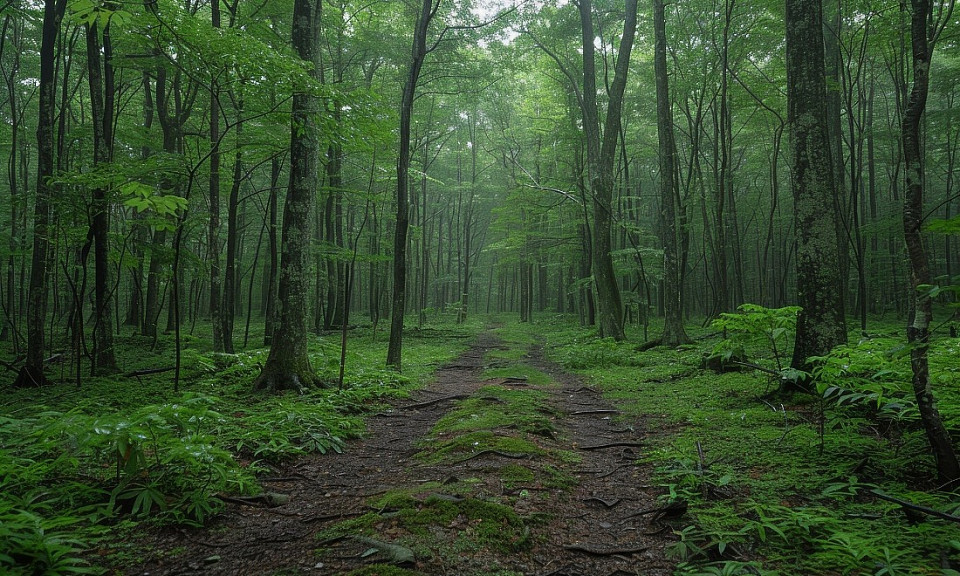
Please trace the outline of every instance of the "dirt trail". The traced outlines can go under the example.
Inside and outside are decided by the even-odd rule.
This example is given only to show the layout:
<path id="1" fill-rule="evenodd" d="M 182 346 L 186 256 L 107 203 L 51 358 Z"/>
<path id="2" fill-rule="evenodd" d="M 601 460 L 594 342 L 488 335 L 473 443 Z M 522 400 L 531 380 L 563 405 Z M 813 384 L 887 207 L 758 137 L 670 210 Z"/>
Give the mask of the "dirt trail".
<path id="1" fill-rule="evenodd" d="M 432 385 L 369 420 L 365 439 L 349 443 L 344 455 L 319 455 L 299 460 L 263 483 L 265 490 L 290 495 L 289 503 L 271 509 L 232 503 L 208 529 L 167 529 L 145 540 L 145 562 L 126 573 L 144 575 L 236 574 L 247 575 L 342 574 L 368 565 L 370 543 L 341 538 L 322 544 L 315 535 L 330 526 L 371 512 L 370 499 L 397 488 L 444 484 L 469 477 L 476 498 L 510 505 L 522 518 L 546 518 L 530 524 L 530 546 L 515 552 L 473 548 L 420 557 L 403 567 L 420 574 L 517 574 L 547 576 L 607 576 L 637 574 L 660 576 L 671 575 L 674 563 L 665 557 L 663 547 L 671 542 L 671 532 L 650 514 L 632 515 L 657 508 L 656 489 L 648 485 L 644 469 L 633 464 L 643 449 L 644 430 L 639 423 L 626 421 L 598 393 L 545 359 L 538 350 L 532 350 L 523 362 L 550 376 L 557 384 L 535 387 L 547 391 L 557 433 L 538 440 L 545 448 L 572 451 L 580 460 L 561 464 L 562 472 L 577 479 L 573 488 L 531 486 L 520 490 L 505 486 L 500 473 L 504 453 L 481 454 L 453 464 L 429 465 L 414 457 L 430 439 L 432 426 L 461 400 L 490 382 L 481 379 L 487 352 L 502 347 L 493 335 L 483 334 L 467 352 L 438 371 Z M 459 519 L 446 526 L 427 527 L 440 543 L 451 533 L 476 527 Z M 391 541 L 389 533 L 380 539 Z"/>

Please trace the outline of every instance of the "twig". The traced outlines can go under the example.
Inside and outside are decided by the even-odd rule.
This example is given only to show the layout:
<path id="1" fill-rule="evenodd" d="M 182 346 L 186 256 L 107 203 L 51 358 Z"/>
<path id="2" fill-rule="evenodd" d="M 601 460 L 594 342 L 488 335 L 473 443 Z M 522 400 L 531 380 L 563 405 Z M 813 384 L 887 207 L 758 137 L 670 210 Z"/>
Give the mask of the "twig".
<path id="1" fill-rule="evenodd" d="M 442 402 L 467 398 L 469 394 L 459 394 L 440 398 L 432 400 L 409 405 L 398 407 L 397 410 L 407 410 L 421 408 L 431 406 Z"/>
<path id="2" fill-rule="evenodd" d="M 757 370 L 774 376 L 781 377 L 782 375 L 780 372 L 764 367 L 751 363 L 738 361 L 734 360 L 731 360 L 726 363 L 741 366 Z"/>
<path id="3" fill-rule="evenodd" d="M 592 555 L 599 556 L 626 555 L 636 554 L 646 551 L 648 547 L 624 548 L 618 548 L 602 550 L 582 545 L 566 545 L 562 547 L 564 550 L 581 552 Z"/>
<path id="4" fill-rule="evenodd" d="M 587 451 L 604 449 L 614 447 L 627 447 L 634 448 L 643 447 L 645 444 L 638 442 L 613 442 L 609 443 L 589 446 L 583 446 L 579 449 Z"/>
<path id="5" fill-rule="evenodd" d="M 527 459 L 531 457 L 531 455 L 526 453 L 508 453 L 495 450 L 486 449 L 469 456 L 456 462 L 458 464 L 477 458 L 481 456 L 490 454 L 512 459 Z"/>
<path id="6" fill-rule="evenodd" d="M 338 514 L 318 515 L 308 517 L 301 520 L 302 523 L 323 522 L 345 518 L 361 516 L 368 512 L 359 512 L 355 511 L 353 512 L 347 512 Z"/>
<path id="7" fill-rule="evenodd" d="M 138 370 L 134 371 L 124 374 L 124 377 L 130 378 L 134 377 L 138 378 L 141 376 L 163 373 L 175 370 L 175 367 L 169 367 L 157 368 Z"/>
<path id="8" fill-rule="evenodd" d="M 888 495 L 875 489 L 870 492 L 875 496 L 881 499 L 898 504 L 903 507 L 938 518 L 954 522 L 960 523 L 960 516 L 957 516 L 939 511 L 925 506 L 920 505 Z"/>
<path id="9" fill-rule="evenodd" d="M 621 411 L 614 409 L 600 409 L 596 410 L 590 410 L 578 411 L 571 413 L 571 416 L 587 415 L 596 414 L 619 414 Z"/>

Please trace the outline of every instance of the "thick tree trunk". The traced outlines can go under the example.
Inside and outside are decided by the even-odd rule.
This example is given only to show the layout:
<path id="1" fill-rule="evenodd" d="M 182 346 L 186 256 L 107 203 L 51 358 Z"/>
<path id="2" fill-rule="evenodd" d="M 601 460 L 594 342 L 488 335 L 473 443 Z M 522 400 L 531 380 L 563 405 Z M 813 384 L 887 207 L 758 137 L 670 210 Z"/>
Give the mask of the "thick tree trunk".
<path id="1" fill-rule="evenodd" d="M 624 30 L 620 42 L 613 81 L 610 86 L 607 112 L 601 137 L 597 99 L 595 52 L 595 38 L 591 0 L 580 0 L 579 5 L 581 24 L 584 80 L 582 95 L 583 127 L 587 147 L 588 169 L 594 216 L 592 267 L 597 300 L 601 336 L 624 340 L 622 301 L 613 262 L 612 231 L 613 211 L 614 167 L 620 130 L 623 102 L 630 57 L 635 37 L 637 20 L 637 0 L 626 0 Z"/>
<path id="2" fill-rule="evenodd" d="M 39 114 L 37 132 L 38 153 L 37 166 L 37 189 L 34 208 L 34 234 L 32 260 L 27 307 L 27 354 L 25 363 L 15 382 L 15 386 L 38 386 L 47 383 L 43 370 L 45 343 L 44 329 L 46 317 L 48 284 L 48 269 L 50 253 L 50 238 L 49 233 L 51 202 L 54 187 L 51 181 L 54 171 L 54 129 L 56 112 L 55 91 L 56 44 L 67 0 L 45 0 L 44 6 L 40 52 L 39 103 Z"/>
<path id="3" fill-rule="evenodd" d="M 655 43 L 654 59 L 657 99 L 657 119 L 659 142 L 661 232 L 664 257 L 663 305 L 665 318 L 661 344 L 667 346 L 676 346 L 689 341 L 683 326 L 680 264 L 678 254 L 675 203 L 674 182 L 676 166 L 673 121 L 670 103 L 666 57 L 666 42 L 664 4 L 662 0 L 654 0 L 654 21 Z"/>
<path id="4" fill-rule="evenodd" d="M 254 389 L 276 391 L 291 389 L 298 390 L 321 383 L 310 365 L 307 346 L 308 244 L 310 225 L 310 211 L 317 185 L 318 152 L 317 98 L 310 94 L 300 93 L 293 96 L 290 156 L 290 177 L 284 209 L 278 295 L 279 321 L 263 371 L 254 383 Z M 318 70 L 319 0 L 295 0 L 293 18 L 293 44 L 300 58 L 312 65 L 314 75 Z"/>
<path id="5" fill-rule="evenodd" d="M 400 117 L 400 144 L 397 167 L 396 226 L 394 237 L 393 290 L 391 317 L 391 326 L 386 363 L 397 370 L 401 370 L 403 328 L 406 300 L 406 272 L 407 238 L 409 226 L 409 171 L 411 158 L 410 139 L 412 112 L 418 80 L 427 51 L 426 40 L 428 28 L 439 7 L 442 0 L 422 0 L 417 22 L 415 27 L 410 65 L 402 94 Z"/>
<path id="6" fill-rule="evenodd" d="M 908 340 L 911 345 L 911 364 L 913 375 L 913 387 L 923 425 L 937 464 L 938 480 L 944 488 L 956 487 L 960 481 L 960 462 L 953 447 L 951 436 L 944 426 L 935 402 L 930 379 L 928 356 L 932 303 L 923 286 L 931 285 L 931 274 L 921 232 L 924 210 L 924 172 L 921 145 L 920 127 L 927 100 L 933 39 L 928 38 L 929 0 L 912 0 L 912 31 L 913 85 L 902 120 L 901 134 L 904 157 L 906 184 L 903 219 L 904 234 L 911 268 L 913 308 L 913 318 L 907 327 Z"/>
<path id="7" fill-rule="evenodd" d="M 828 138 L 821 1 L 786 0 L 786 13 L 788 122 L 791 126 L 792 160 L 792 182 L 797 243 L 796 258 L 798 304 L 803 308 L 798 319 L 792 367 L 809 370 L 808 357 L 826 355 L 833 347 L 846 342 L 843 285 L 840 268 L 840 240 L 831 148 Z"/>

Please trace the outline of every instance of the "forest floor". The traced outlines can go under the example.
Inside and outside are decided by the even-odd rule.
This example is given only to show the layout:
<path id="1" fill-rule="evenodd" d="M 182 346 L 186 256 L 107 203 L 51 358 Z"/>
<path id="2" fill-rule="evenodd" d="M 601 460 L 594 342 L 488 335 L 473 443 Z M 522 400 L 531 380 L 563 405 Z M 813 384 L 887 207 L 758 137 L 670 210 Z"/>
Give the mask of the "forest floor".
<path id="1" fill-rule="evenodd" d="M 151 528 L 134 536 L 143 562 L 121 569 L 129 575 L 235 574 L 242 575 L 332 574 L 585 575 L 671 575 L 675 566 L 663 550 L 676 539 L 658 500 L 661 491 L 651 483 L 646 465 L 636 463 L 650 434 L 663 433 L 626 418 L 598 392 L 544 357 L 539 347 L 509 347 L 488 330 L 458 359 L 440 368 L 431 383 L 410 399 L 396 400 L 368 420 L 364 439 L 349 442 L 342 454 L 313 455 L 289 462 L 261 481 L 265 492 L 282 495 L 272 506 L 235 500 L 207 528 Z"/>

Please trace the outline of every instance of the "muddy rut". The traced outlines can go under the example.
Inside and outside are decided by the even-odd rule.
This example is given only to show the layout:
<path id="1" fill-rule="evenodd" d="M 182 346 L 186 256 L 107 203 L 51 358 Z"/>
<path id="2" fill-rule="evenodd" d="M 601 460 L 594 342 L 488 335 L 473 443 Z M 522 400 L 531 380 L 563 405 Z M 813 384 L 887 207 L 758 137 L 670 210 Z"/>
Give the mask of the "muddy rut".
<path id="1" fill-rule="evenodd" d="M 496 337 L 486 332 L 462 356 L 439 369 L 432 384 L 369 419 L 365 439 L 350 442 L 343 454 L 317 455 L 297 460 L 262 482 L 264 490 L 290 496 L 284 505 L 269 507 L 231 502 L 211 525 L 203 529 L 167 529 L 143 536 L 143 563 L 124 572 L 135 575 L 257 575 L 344 574 L 383 559 L 381 554 L 372 554 L 371 542 L 352 538 L 317 539 L 326 529 L 371 512 L 371 500 L 394 489 L 441 485 L 469 477 L 474 498 L 506 505 L 523 518 L 538 518 L 529 524 L 529 544 L 514 552 L 480 547 L 400 558 L 404 569 L 421 574 L 516 574 L 546 576 L 608 576 L 637 574 L 659 576 L 671 574 L 675 565 L 663 552 L 673 539 L 670 522 L 657 513 L 659 490 L 647 479 L 648 470 L 635 464 L 645 448 L 643 423 L 626 419 L 596 391 L 547 360 L 538 348 L 528 351 L 522 362 L 550 376 L 552 385 L 537 386 L 521 380 L 484 380 L 481 375 L 490 362 L 488 352 L 504 349 Z M 573 453 L 577 457 L 559 465 L 562 473 L 574 480 L 572 487 L 505 486 L 499 471 L 507 454 L 495 451 L 433 466 L 414 456 L 433 441 L 434 424 L 464 399 L 490 383 L 506 386 L 526 386 L 547 392 L 554 432 L 538 440 L 544 447 Z M 470 522 L 454 521 L 445 526 L 427 527 L 440 551 L 452 532 L 472 529 Z M 378 542 L 392 542 L 391 533 L 378 536 Z"/>

